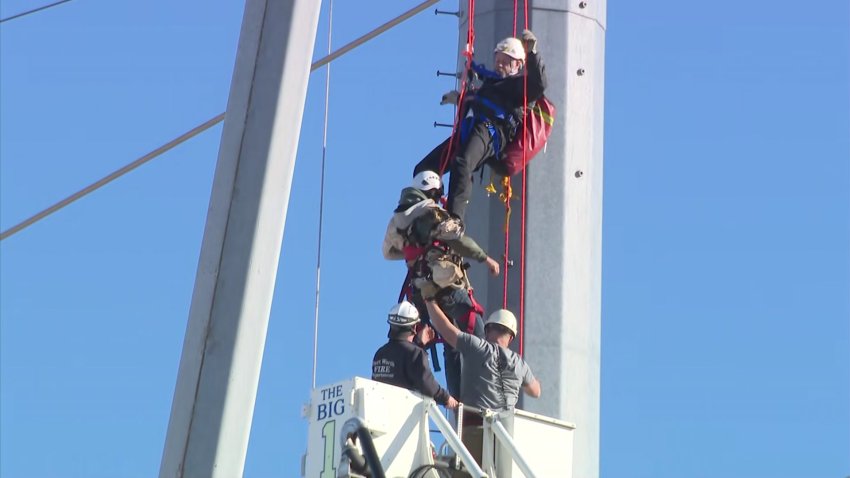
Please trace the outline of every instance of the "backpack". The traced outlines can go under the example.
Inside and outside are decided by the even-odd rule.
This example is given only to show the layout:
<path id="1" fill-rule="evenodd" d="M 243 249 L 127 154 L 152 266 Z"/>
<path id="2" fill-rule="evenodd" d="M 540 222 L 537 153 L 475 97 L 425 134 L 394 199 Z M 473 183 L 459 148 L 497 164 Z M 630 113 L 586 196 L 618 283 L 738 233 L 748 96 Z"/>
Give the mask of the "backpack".
<path id="1" fill-rule="evenodd" d="M 524 107 L 522 122 L 517 128 L 517 136 L 505 148 L 499 160 L 508 176 L 512 176 L 524 169 L 537 153 L 544 149 L 553 128 L 556 111 L 555 106 L 545 96 L 541 96 L 532 107 Z"/>
<path id="2" fill-rule="evenodd" d="M 451 253 L 443 246 L 437 243 L 428 247 L 424 254 L 417 259 L 411 269 L 413 277 L 411 282 L 414 287 L 419 290 L 423 298 L 428 299 L 434 298 L 438 292 L 448 288 L 459 289 L 468 289 L 470 286 L 461 257 Z"/>

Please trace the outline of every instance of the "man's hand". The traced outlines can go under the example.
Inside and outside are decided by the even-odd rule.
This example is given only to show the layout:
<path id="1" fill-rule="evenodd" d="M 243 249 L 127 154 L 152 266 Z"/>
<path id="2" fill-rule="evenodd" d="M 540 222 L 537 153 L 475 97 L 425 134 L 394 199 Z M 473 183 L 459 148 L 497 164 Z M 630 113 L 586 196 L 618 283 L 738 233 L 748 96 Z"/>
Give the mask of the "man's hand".
<path id="1" fill-rule="evenodd" d="M 426 347 L 430 342 L 434 340 L 435 336 L 434 330 L 429 326 L 425 325 L 419 333 L 418 336 L 419 341 L 422 347 Z"/>
<path id="2" fill-rule="evenodd" d="M 453 90 L 446 93 L 442 96 L 440 104 L 442 105 L 451 104 L 457 105 L 459 100 L 460 92 Z"/>
<path id="3" fill-rule="evenodd" d="M 500 272 L 500 268 L 499 263 L 490 257 L 489 256 L 485 259 L 485 263 L 491 274 L 495 276 L 498 276 Z"/>
<path id="4" fill-rule="evenodd" d="M 454 397 L 450 396 L 449 397 L 445 406 L 446 408 L 451 409 L 457 409 L 459 405 L 459 403 Z"/>
<path id="5" fill-rule="evenodd" d="M 522 32 L 521 39 L 527 54 L 531 53 L 536 54 L 537 52 L 537 39 L 533 32 L 527 29 Z"/>

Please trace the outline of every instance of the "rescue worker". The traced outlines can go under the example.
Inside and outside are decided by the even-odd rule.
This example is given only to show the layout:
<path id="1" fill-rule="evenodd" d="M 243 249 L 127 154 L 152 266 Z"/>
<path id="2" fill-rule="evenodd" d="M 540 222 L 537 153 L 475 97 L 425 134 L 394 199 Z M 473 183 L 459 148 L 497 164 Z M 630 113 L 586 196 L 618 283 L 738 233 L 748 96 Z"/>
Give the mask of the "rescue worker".
<path id="1" fill-rule="evenodd" d="M 523 116 L 523 107 L 536 101 L 543 95 L 547 82 L 544 65 L 537 51 L 537 39 L 531 31 L 523 30 L 522 39 L 508 37 L 497 44 L 494 53 L 495 72 L 488 71 L 476 65 L 475 70 L 484 76 L 481 86 L 465 95 L 463 104 L 459 105 L 463 119 L 460 135 L 453 140 L 453 154 L 442 165 L 444 152 L 451 139 L 447 139 L 428 154 L 414 169 L 414 175 L 425 170 L 440 171 L 444 166 L 450 174 L 447 209 L 454 216 L 463 219 L 471 195 L 472 173 L 487 163 L 496 174 L 508 176 L 506 169 L 499 163 L 499 154 L 514 138 Z M 452 91 L 443 96 L 442 104 L 451 103 L 457 104 L 459 92 Z"/>
<path id="2" fill-rule="evenodd" d="M 418 335 L 418 340 L 424 344 L 434 339 L 434 331 L 429 327 L 423 327 L 417 335 L 416 329 L 420 321 L 418 312 L 415 306 L 407 301 L 394 305 L 389 312 L 387 321 L 390 325 L 388 334 L 389 342 L 377 350 L 374 356 L 372 366 L 372 380 L 405 388 L 434 399 L 437 403 L 454 410 L 458 405 L 457 400 L 438 384 L 432 373 L 425 350 L 414 343 L 414 337 Z"/>
<path id="3" fill-rule="evenodd" d="M 461 385 L 460 400 L 464 405 L 470 405 L 477 408 L 498 411 L 513 409 L 517 402 L 521 390 L 531 397 L 538 398 L 541 394 L 540 382 L 536 379 L 527 363 L 517 354 L 508 348 L 516 335 L 517 323 L 514 314 L 505 309 L 496 310 L 488 317 L 485 327 L 486 340 L 461 331 L 453 325 L 437 303 L 433 301 L 426 301 L 426 306 L 435 329 L 441 334 L 445 341 L 455 347 L 463 357 L 463 365 Z M 480 415 L 464 414 L 463 442 L 479 463 L 481 463 L 482 431 Z"/>
<path id="4" fill-rule="evenodd" d="M 464 234 L 462 221 L 451 217 L 438 203 L 442 195 L 442 186 L 439 175 L 432 171 L 423 171 L 415 176 L 412 186 L 402 189 L 400 200 L 388 225 L 382 248 L 384 257 L 390 260 L 406 260 L 411 275 L 412 299 L 423 316 L 427 319 L 423 299 L 436 299 L 458 327 L 480 337 L 485 336 L 481 315 L 484 311 L 472 296 L 463 258 L 472 259 L 485 264 L 493 275 L 498 275 L 500 271 L 499 263 L 488 256 L 474 240 Z M 444 346 L 444 357 L 446 365 L 446 381 L 449 392 L 456 397 L 460 390 L 460 357 L 452 346 Z"/>

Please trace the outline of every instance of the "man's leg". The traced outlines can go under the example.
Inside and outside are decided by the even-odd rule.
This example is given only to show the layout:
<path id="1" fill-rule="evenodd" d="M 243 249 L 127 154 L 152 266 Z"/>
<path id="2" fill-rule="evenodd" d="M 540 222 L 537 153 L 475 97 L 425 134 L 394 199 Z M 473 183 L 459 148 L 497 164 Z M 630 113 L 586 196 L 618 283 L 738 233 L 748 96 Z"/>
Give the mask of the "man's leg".
<path id="1" fill-rule="evenodd" d="M 463 426 L 463 432 L 462 441 L 464 445 L 473 457 L 478 465 L 482 467 L 483 443 L 483 426 Z"/>
<path id="2" fill-rule="evenodd" d="M 455 156 L 450 165 L 450 179 L 447 208 L 449 212 L 462 219 L 464 218 L 466 209 L 472 192 L 472 173 L 480 166 L 493 154 L 492 143 L 492 138 L 489 130 L 484 123 L 478 123 L 472 130 L 464 145 L 460 145 Z"/>
<path id="3" fill-rule="evenodd" d="M 445 342 L 443 343 L 444 353 L 444 361 L 446 377 L 446 382 L 448 393 L 457 399 L 460 399 L 461 375 L 461 360 L 459 352 Z"/>
<path id="4" fill-rule="evenodd" d="M 419 289 L 414 287 L 412 297 L 410 297 L 410 300 L 416 308 L 419 313 L 420 319 L 422 320 L 423 324 L 430 325 L 430 318 L 423 298 Z"/>

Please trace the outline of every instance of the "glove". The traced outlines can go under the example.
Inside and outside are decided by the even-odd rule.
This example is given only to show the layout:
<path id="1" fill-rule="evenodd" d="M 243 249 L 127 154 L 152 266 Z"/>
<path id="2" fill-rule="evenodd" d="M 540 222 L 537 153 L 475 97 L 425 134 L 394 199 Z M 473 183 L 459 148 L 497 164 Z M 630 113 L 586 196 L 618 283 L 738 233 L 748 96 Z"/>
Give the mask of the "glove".
<path id="1" fill-rule="evenodd" d="M 457 90 L 453 90 L 446 93 L 442 96 L 440 104 L 442 105 L 451 104 L 457 105 L 459 98 L 460 94 Z"/>
<path id="2" fill-rule="evenodd" d="M 537 39 L 533 32 L 527 29 L 522 32 L 521 39 L 525 48 L 526 54 L 532 53 L 535 54 L 537 53 Z"/>

